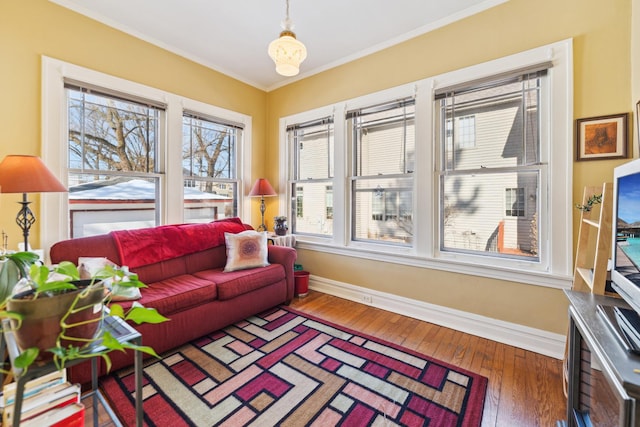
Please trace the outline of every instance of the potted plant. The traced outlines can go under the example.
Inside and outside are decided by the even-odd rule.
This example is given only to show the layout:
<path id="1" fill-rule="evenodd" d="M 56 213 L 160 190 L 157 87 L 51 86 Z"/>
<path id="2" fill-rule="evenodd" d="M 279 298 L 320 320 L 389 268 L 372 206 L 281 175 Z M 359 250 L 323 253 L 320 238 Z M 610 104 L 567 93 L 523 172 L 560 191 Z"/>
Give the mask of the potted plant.
<path id="1" fill-rule="evenodd" d="M 81 280 L 77 267 L 72 262 L 61 262 L 54 270 L 53 278 L 48 267 L 40 265 L 31 265 L 27 279 L 18 285 L 16 290 L 0 306 L 0 317 L 8 318 L 22 352 L 14 361 L 14 367 L 25 369 L 38 359 L 53 359 L 58 369 L 62 369 L 68 361 L 80 358 L 103 357 L 109 370 L 111 365 L 109 353 L 114 350 L 132 349 L 159 357 L 152 348 L 131 343 L 120 343 L 107 332 L 102 332 L 100 326 L 106 312 L 104 308 L 109 302 L 111 293 L 107 290 L 109 283 L 126 287 L 145 287 L 135 274 L 129 273 L 127 269 L 108 266 L 100 270 L 89 280 Z M 112 304 L 108 314 L 138 323 L 159 323 L 168 320 L 154 309 L 144 307 L 135 302 L 127 312 L 120 305 Z M 100 350 L 89 352 L 85 349 L 100 340 Z"/>

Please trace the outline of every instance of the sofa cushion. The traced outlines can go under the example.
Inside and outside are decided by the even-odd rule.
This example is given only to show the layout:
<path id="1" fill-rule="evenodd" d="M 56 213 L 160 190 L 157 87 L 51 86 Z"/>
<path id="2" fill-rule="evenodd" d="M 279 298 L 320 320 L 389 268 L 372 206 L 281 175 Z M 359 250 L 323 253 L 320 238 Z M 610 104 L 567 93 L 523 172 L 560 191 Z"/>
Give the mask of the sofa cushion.
<path id="1" fill-rule="evenodd" d="M 257 268 L 248 270 L 242 270 L 231 272 L 224 272 L 219 269 L 207 270 L 195 273 L 195 276 L 205 280 L 215 282 L 217 289 L 217 295 L 219 300 L 227 300 L 252 291 L 272 284 L 285 279 L 285 272 L 283 266 L 279 264 L 273 264 L 266 267 Z"/>
<path id="2" fill-rule="evenodd" d="M 149 284 L 147 288 L 142 288 L 142 297 L 138 302 L 148 308 L 155 308 L 163 315 L 170 318 L 172 313 L 179 312 L 215 299 L 217 298 L 217 288 L 216 284 L 208 280 L 190 275 L 180 275 Z M 132 304 L 131 303 L 126 302 L 119 304 L 126 308 Z"/>
<path id="3" fill-rule="evenodd" d="M 230 272 L 238 270 L 262 267 L 269 265 L 268 259 L 267 240 L 266 232 L 259 232 L 252 230 L 248 230 L 237 234 L 225 233 L 225 239 L 227 260 L 224 270 L 226 272 Z"/>

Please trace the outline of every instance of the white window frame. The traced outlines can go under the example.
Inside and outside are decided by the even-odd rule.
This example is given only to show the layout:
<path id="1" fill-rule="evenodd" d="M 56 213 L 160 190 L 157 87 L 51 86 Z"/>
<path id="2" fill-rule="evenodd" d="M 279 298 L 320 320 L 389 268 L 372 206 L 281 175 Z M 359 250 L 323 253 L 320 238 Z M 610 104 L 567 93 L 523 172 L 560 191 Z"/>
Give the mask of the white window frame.
<path id="1" fill-rule="evenodd" d="M 286 117 L 280 118 L 280 188 L 287 188 L 289 150 L 286 135 L 287 125 L 309 121 L 334 113 L 335 174 L 333 188 L 334 212 L 334 238 L 322 240 L 304 237 L 296 240 L 298 248 L 379 261 L 447 271 L 562 289 L 571 288 L 572 266 L 572 174 L 573 130 L 571 125 L 573 118 L 573 63 L 572 39 L 568 39 L 495 60 L 439 75 L 398 87 Z M 548 197 L 541 203 L 541 211 L 550 213 L 540 223 L 540 251 L 543 255 L 540 261 L 501 259 L 484 255 L 445 253 L 439 251 L 439 193 L 436 163 L 436 148 L 438 141 L 434 124 L 434 90 L 520 69 L 549 61 L 554 65 L 548 71 L 549 82 L 545 94 L 549 107 L 545 109 L 541 129 L 541 159 L 548 164 L 549 175 L 553 180 L 552 185 L 544 180 L 539 184 L 548 189 Z M 416 95 L 416 140 L 414 208 L 414 242 L 410 248 L 350 241 L 349 191 L 346 187 L 350 151 L 346 144 L 345 111 L 401 98 L 408 95 Z M 280 196 L 280 211 L 287 211 L 290 194 Z"/>
<path id="2" fill-rule="evenodd" d="M 238 216 L 244 219 L 251 218 L 252 204 L 246 196 L 251 175 L 252 117 L 232 111 L 83 67 L 42 55 L 42 159 L 66 186 L 68 158 L 67 148 L 68 132 L 67 105 L 64 84 L 65 78 L 160 103 L 166 105 L 164 122 L 161 126 L 158 157 L 159 169 L 162 174 L 160 181 L 160 224 L 179 223 L 183 222 L 183 177 L 181 161 L 182 155 L 182 117 L 185 110 L 190 111 L 244 125 L 243 138 L 237 145 L 237 172 L 240 180 L 238 199 Z M 69 238 L 68 209 L 68 197 L 66 193 L 50 193 L 42 196 L 40 218 L 41 244 L 46 254 L 52 243 Z"/>

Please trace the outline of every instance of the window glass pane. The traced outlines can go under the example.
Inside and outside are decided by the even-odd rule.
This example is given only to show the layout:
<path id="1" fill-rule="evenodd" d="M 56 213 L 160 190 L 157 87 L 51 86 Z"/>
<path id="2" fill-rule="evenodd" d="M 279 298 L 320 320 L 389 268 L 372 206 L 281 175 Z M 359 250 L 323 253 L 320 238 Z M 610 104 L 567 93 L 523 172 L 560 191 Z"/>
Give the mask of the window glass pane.
<path id="1" fill-rule="evenodd" d="M 332 191 L 332 187 L 327 185 L 327 180 L 323 181 L 298 183 L 293 185 L 293 204 L 292 208 L 295 213 L 295 219 L 291 225 L 293 233 L 302 233 L 329 236 L 333 234 L 333 215 L 330 219 L 327 214 L 327 201 L 332 201 L 332 196 L 328 195 Z"/>
<path id="2" fill-rule="evenodd" d="M 67 88 L 69 121 L 69 143 L 68 148 L 70 169 L 87 170 L 118 171 L 156 172 L 156 163 L 159 111 L 156 107 L 115 99 L 105 95 L 95 94 Z"/>
<path id="3" fill-rule="evenodd" d="M 301 180 L 320 179 L 332 178 L 334 174 L 333 165 L 334 136 L 333 133 L 333 123 L 328 123 L 290 131 L 290 136 L 293 140 L 294 148 L 296 155 L 296 160 L 295 179 Z"/>
<path id="4" fill-rule="evenodd" d="M 540 78 L 532 78 L 491 87 L 484 88 L 450 96 L 440 101 L 440 115 L 444 136 L 447 141 L 443 151 L 444 165 L 447 170 L 459 170 L 516 166 L 539 163 L 539 120 L 538 115 Z"/>
<path id="5" fill-rule="evenodd" d="M 235 145 L 241 130 L 236 128 L 205 119 L 186 116 L 183 119 L 183 168 L 185 176 L 234 179 L 236 175 L 235 168 Z"/>
<path id="6" fill-rule="evenodd" d="M 224 182 L 198 179 L 192 178 L 193 179 L 186 178 L 184 181 L 184 222 L 189 223 L 202 223 L 225 218 L 237 216 L 237 182 Z"/>
<path id="7" fill-rule="evenodd" d="M 348 126 L 352 129 L 356 156 L 355 163 L 355 176 L 366 176 L 390 174 L 401 174 L 413 172 L 415 159 L 415 105 L 411 104 L 364 115 L 357 115 L 349 120 Z"/>
<path id="8" fill-rule="evenodd" d="M 442 250 L 458 250 L 495 255 L 518 256 L 530 259 L 536 259 L 539 251 L 538 234 L 538 214 L 539 172 L 514 172 L 477 174 L 473 175 L 446 175 L 442 177 L 442 193 L 444 197 L 442 212 Z M 505 195 L 508 195 L 508 203 L 513 209 L 509 212 L 505 212 Z"/>
<path id="9" fill-rule="evenodd" d="M 159 189 L 159 180 L 155 178 L 138 178 L 123 176 L 101 175 L 70 173 L 69 178 L 69 202 L 71 238 L 94 235 L 103 234 L 113 230 L 142 228 L 155 226 L 157 214 L 156 207 Z"/>
<path id="10" fill-rule="evenodd" d="M 162 110 L 157 107 L 89 91 L 85 89 L 67 87 L 68 115 L 69 205 L 70 234 L 71 238 L 104 233 L 116 229 L 130 229 L 159 225 L 159 180 L 157 159 L 159 122 Z"/>
<path id="11" fill-rule="evenodd" d="M 353 203 L 355 224 L 353 234 L 353 240 L 364 240 L 411 245 L 413 238 L 413 195 L 412 178 L 388 178 L 360 179 L 353 181 L 354 195 Z"/>
<path id="12" fill-rule="evenodd" d="M 236 179 L 236 141 L 240 139 L 242 134 L 242 129 L 204 118 L 185 115 L 183 119 L 183 126 L 182 161 L 184 177 L 184 222 L 207 222 L 218 219 L 237 216 L 237 190 L 239 183 Z"/>

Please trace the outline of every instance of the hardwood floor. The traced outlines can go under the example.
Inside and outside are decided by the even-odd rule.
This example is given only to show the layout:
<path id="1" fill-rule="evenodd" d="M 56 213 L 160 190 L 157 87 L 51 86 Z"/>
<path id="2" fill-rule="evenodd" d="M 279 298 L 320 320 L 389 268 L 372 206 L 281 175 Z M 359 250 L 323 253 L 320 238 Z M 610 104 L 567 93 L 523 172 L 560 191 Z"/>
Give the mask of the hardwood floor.
<path id="1" fill-rule="evenodd" d="M 365 305 L 321 293 L 311 291 L 305 298 L 295 298 L 290 307 L 348 328 L 383 339 L 486 376 L 489 380 L 483 416 L 482 426 L 511 427 L 556 426 L 556 421 L 566 418 L 566 400 L 563 393 L 562 376 L 562 361 L 524 350 Z"/>
<path id="2" fill-rule="evenodd" d="M 483 375 L 489 378 L 482 423 L 482 427 L 554 427 L 557 420 L 565 419 L 566 403 L 562 383 L 562 361 L 503 344 L 372 307 L 310 290 L 305 298 L 295 298 L 291 304 L 292 308 L 363 333 L 380 338 Z M 104 427 L 113 425 L 101 413 L 100 426 Z M 88 408 L 85 425 L 92 425 L 91 408 Z"/>

